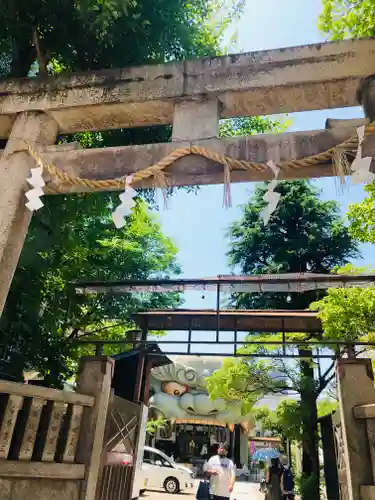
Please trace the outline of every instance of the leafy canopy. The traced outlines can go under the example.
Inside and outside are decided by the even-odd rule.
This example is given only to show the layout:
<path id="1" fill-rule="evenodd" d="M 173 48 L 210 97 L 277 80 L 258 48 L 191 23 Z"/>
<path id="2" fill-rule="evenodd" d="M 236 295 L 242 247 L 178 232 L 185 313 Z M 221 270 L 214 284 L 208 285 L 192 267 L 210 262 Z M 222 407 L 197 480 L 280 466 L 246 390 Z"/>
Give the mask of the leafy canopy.
<path id="1" fill-rule="evenodd" d="M 265 205 L 263 197 L 266 191 L 266 186 L 257 187 L 249 203 L 243 206 L 241 218 L 233 223 L 228 232 L 230 247 L 228 254 L 230 265 L 244 274 L 287 273 L 307 272 L 324 273 L 330 272 L 335 266 L 342 266 L 351 258 L 358 255 L 358 244 L 352 239 L 340 215 L 338 203 L 331 201 L 320 200 L 320 192 L 307 181 L 279 182 L 275 190 L 281 194 L 279 206 L 267 225 L 263 223 L 261 212 Z M 294 294 L 277 293 L 249 294 L 235 294 L 231 302 L 238 308 L 306 308 L 316 296 L 314 292 Z"/>
<path id="2" fill-rule="evenodd" d="M 220 124 L 220 137 L 224 138 L 240 136 L 247 136 L 270 132 L 281 133 L 289 127 L 291 122 L 285 117 L 281 119 L 272 119 L 268 117 L 239 117 L 241 118 L 228 119 L 222 120 Z"/>
<path id="3" fill-rule="evenodd" d="M 365 186 L 364 188 L 368 195 L 362 202 L 355 204 L 350 204 L 348 212 L 348 217 L 350 224 L 349 230 L 352 237 L 357 239 L 358 241 L 366 243 L 371 243 L 375 244 L 375 183 Z"/>
<path id="4" fill-rule="evenodd" d="M 225 358 L 221 368 L 213 372 L 213 374 L 206 378 L 207 385 L 207 389 L 212 400 L 222 398 L 227 401 L 241 402 L 241 411 L 243 415 L 249 414 L 253 406 L 265 393 L 265 388 L 269 386 L 272 382 L 272 378 L 270 374 L 271 367 L 262 363 L 257 363 L 252 360 L 241 360 L 233 358 Z"/>
<path id="5" fill-rule="evenodd" d="M 272 436 L 279 437 L 284 440 L 299 441 L 303 440 L 302 429 L 302 409 L 301 402 L 293 399 L 283 399 L 278 405 L 274 411 L 266 407 L 259 407 L 254 409 L 254 419 L 261 424 L 263 430 L 269 432 Z M 318 416 L 321 417 L 329 414 L 336 410 L 338 402 L 332 399 L 325 398 L 319 400 L 317 404 L 318 412 Z"/>
<path id="6" fill-rule="evenodd" d="M 92 70 L 123 67 L 154 62 L 161 63 L 169 60 L 214 55 L 219 52 L 225 30 L 243 9 L 243 0 L 228 0 L 223 2 L 219 0 L 63 0 L 53 3 L 46 0 L 32 0 L 28 2 L 21 0 L 0 0 L 0 55 L 2 74 L 9 76 L 27 76 L 30 70 L 34 72 L 39 69 L 51 72 Z"/>
<path id="7" fill-rule="evenodd" d="M 318 25 L 321 30 L 329 35 L 330 39 L 335 40 L 339 40 L 347 38 L 356 38 L 373 37 L 375 34 L 375 0 L 323 0 L 323 10 L 320 16 Z M 350 224 L 349 230 L 352 236 L 360 242 L 364 242 L 375 243 L 375 183 L 363 187 L 368 194 L 363 201 L 349 206 L 348 216 Z"/>
<path id="8" fill-rule="evenodd" d="M 357 287 L 347 288 L 329 289 L 327 295 L 322 299 L 311 304 L 310 308 L 318 311 L 318 317 L 321 319 L 324 332 L 323 337 L 331 340 L 358 341 L 373 341 L 375 338 L 375 290 L 374 285 L 366 288 L 361 288 Z M 346 266 L 338 272 L 360 272 L 362 269 L 357 269 L 351 266 Z"/>
<path id="9" fill-rule="evenodd" d="M 341 40 L 349 37 L 354 38 L 373 37 L 375 30 L 375 5 L 373 0 L 323 0 L 323 9 L 319 19 L 318 26 L 323 32 L 328 34 L 332 40 Z"/>
<path id="10" fill-rule="evenodd" d="M 60 379 L 68 376 L 72 367 L 71 363 L 83 350 L 75 351 L 72 344 L 78 338 L 124 339 L 124 332 L 133 326 L 130 315 L 141 308 L 176 307 L 180 300 L 178 294 L 75 295 L 67 285 L 68 282 L 81 279 L 102 280 L 144 279 L 157 276 L 164 277 L 179 274 L 180 270 L 176 260 L 177 250 L 170 239 L 162 234 L 159 224 L 146 208 L 146 203 L 140 199 L 134 213 L 127 218 L 126 226 L 118 231 L 111 220 L 111 210 L 118 197 L 112 194 L 70 196 L 68 204 L 60 197 L 48 197 L 42 210 L 33 217 L 29 232 L 1 320 L 2 341 L 22 352 L 26 367 L 38 369 L 44 374 Z"/>

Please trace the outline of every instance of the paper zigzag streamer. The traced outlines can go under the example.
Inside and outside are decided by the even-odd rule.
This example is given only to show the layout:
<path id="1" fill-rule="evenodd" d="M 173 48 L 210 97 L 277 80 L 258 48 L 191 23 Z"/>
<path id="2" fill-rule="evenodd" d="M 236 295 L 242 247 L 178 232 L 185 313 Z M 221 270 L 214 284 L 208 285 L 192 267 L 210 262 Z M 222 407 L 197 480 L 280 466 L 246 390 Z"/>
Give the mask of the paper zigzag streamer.
<path id="1" fill-rule="evenodd" d="M 45 183 L 42 176 L 43 172 L 43 167 L 41 166 L 36 168 L 30 169 L 31 177 L 26 179 L 28 184 L 33 188 L 25 193 L 25 195 L 28 200 L 26 206 L 30 211 L 34 211 L 38 210 L 44 206 L 44 205 L 40 198 L 44 195 L 43 189 L 42 189 L 45 185 Z"/>
<path id="2" fill-rule="evenodd" d="M 126 224 L 125 217 L 131 214 L 132 209 L 136 204 L 134 198 L 137 194 L 135 190 L 131 186 L 132 176 L 127 176 L 125 180 L 125 189 L 119 196 L 121 203 L 114 211 L 112 214 L 112 218 L 115 225 L 117 229 L 121 228 Z"/>
<path id="3" fill-rule="evenodd" d="M 264 200 L 267 204 L 260 214 L 262 218 L 265 225 L 267 225 L 272 214 L 276 209 L 281 196 L 280 193 L 274 192 L 276 186 L 278 181 L 278 176 L 281 169 L 271 160 L 266 163 L 268 164 L 274 175 L 274 179 L 269 183 L 267 191 L 263 197 Z"/>
<path id="4" fill-rule="evenodd" d="M 365 131 L 365 125 L 357 128 L 358 143 L 358 147 L 357 151 L 356 156 L 351 166 L 351 174 L 350 178 L 352 184 L 370 183 L 375 180 L 375 174 L 370 171 L 370 169 L 372 158 L 370 157 L 362 157 L 362 148 L 364 139 Z"/>

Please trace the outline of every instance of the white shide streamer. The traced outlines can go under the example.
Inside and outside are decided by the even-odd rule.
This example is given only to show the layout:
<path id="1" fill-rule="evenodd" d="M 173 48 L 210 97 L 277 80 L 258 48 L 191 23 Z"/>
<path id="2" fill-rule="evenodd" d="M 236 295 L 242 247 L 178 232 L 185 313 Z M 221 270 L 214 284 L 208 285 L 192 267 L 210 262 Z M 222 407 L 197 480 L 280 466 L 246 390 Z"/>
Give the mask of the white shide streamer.
<path id="1" fill-rule="evenodd" d="M 25 206 L 31 211 L 36 211 L 43 207 L 44 205 L 40 198 L 44 195 L 43 189 L 42 189 L 45 185 L 42 174 L 43 174 L 43 168 L 44 167 L 40 166 L 36 168 L 30 169 L 31 177 L 27 179 L 27 183 L 33 188 L 25 193 L 25 195 L 28 201 Z"/>
<path id="2" fill-rule="evenodd" d="M 276 209 L 281 196 L 280 193 L 274 192 L 276 186 L 278 181 L 278 177 L 280 169 L 272 160 L 268 160 L 267 164 L 272 171 L 274 175 L 274 179 L 269 183 L 267 191 L 263 197 L 264 200 L 267 204 L 261 212 L 260 216 L 261 216 L 265 225 L 267 225 L 272 214 Z"/>
<path id="3" fill-rule="evenodd" d="M 370 183 L 375 180 L 375 174 L 370 171 L 372 157 L 362 157 L 362 148 L 364 139 L 365 131 L 365 125 L 357 128 L 358 143 L 358 147 L 357 151 L 356 156 L 351 166 L 351 174 L 350 178 L 352 184 Z"/>
<path id="4" fill-rule="evenodd" d="M 119 206 L 116 208 L 112 214 L 112 218 L 115 225 L 117 229 L 121 228 L 126 224 L 125 217 L 129 215 L 136 203 L 134 199 L 136 195 L 136 191 L 131 187 L 132 176 L 127 176 L 125 182 L 125 189 L 119 196 L 121 202 Z"/>

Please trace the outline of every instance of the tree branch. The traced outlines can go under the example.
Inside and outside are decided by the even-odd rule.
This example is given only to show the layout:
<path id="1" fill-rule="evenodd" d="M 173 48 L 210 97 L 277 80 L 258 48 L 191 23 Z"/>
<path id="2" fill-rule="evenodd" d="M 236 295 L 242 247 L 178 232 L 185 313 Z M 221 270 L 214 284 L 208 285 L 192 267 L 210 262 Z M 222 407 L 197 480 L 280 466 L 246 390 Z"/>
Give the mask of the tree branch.
<path id="1" fill-rule="evenodd" d="M 334 367 L 335 363 L 336 362 L 332 362 L 330 366 L 329 367 L 320 378 L 322 380 L 324 380 L 326 377 Z"/>
<path id="2" fill-rule="evenodd" d="M 327 379 L 323 381 L 319 384 L 318 390 L 318 394 L 320 394 L 329 384 L 335 377 L 335 373 L 332 373 L 330 377 Z"/>

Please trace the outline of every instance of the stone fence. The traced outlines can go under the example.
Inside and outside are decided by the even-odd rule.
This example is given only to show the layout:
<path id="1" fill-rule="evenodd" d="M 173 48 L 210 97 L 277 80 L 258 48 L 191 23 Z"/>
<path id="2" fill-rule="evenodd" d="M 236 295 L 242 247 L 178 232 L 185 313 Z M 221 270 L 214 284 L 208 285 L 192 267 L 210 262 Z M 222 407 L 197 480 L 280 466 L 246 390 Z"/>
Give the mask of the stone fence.
<path id="1" fill-rule="evenodd" d="M 78 382 L 77 393 L 5 381 L 0 381 L 0 500 L 42 499 L 69 500 L 94 500 L 101 464 L 101 457 L 112 374 L 112 362 L 107 359 L 88 358 L 83 361 Z"/>

